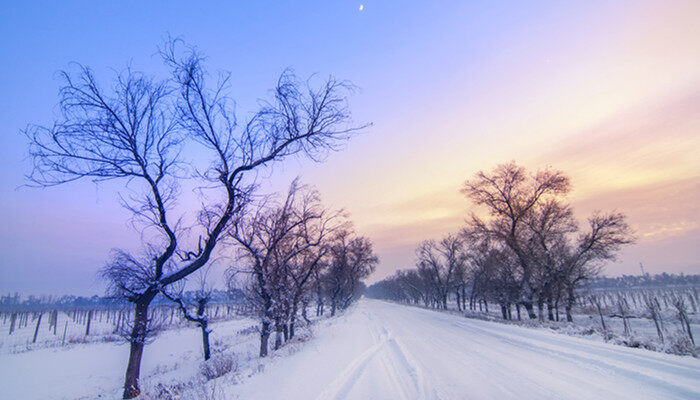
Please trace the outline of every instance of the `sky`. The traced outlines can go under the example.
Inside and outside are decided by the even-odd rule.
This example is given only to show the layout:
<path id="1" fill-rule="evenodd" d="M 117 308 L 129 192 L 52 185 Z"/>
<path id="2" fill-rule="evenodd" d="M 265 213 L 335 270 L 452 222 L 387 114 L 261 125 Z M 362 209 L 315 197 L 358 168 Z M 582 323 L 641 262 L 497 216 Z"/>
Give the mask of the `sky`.
<path id="1" fill-rule="evenodd" d="M 154 52 L 166 35 L 180 36 L 206 53 L 209 69 L 232 71 L 232 93 L 242 118 L 254 111 L 257 100 L 266 97 L 281 72 L 289 66 L 301 77 L 316 74 L 350 80 L 361 89 L 349 98 L 355 121 L 374 124 L 320 164 L 295 159 L 278 166 L 262 183 L 266 190 L 283 190 L 296 175 L 319 189 L 327 205 L 348 210 L 358 232 L 371 238 L 381 262 L 371 280 L 381 279 L 397 269 L 413 267 L 416 244 L 459 230 L 472 207 L 459 190 L 466 178 L 512 159 L 532 170 L 549 167 L 565 171 L 575 186 L 569 198 L 580 220 L 597 209 L 624 211 L 640 239 L 604 269 L 607 275 L 638 274 L 640 262 L 648 272 L 700 273 L 700 23 L 700 1 L 495 2 L 489 1 L 336 1 L 178 2 L 69 2 L 4 4 L 0 17 L 0 226 L 0 293 L 53 294 L 100 294 L 104 285 L 96 276 L 112 248 L 138 248 L 139 234 L 130 226 L 128 213 L 119 206 L 114 183 L 99 186 L 87 181 L 47 189 L 23 188 L 30 165 L 22 129 L 28 124 L 51 124 L 57 115 L 58 72 L 76 62 L 90 66 L 106 86 L 113 71 L 128 66 L 161 77 L 166 71 Z"/>

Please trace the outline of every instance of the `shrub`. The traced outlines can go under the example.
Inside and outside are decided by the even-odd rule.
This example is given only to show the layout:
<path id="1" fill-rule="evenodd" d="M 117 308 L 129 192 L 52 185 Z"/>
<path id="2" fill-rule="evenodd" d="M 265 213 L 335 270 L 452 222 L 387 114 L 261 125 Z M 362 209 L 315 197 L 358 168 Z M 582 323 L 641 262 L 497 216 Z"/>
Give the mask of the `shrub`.
<path id="1" fill-rule="evenodd" d="M 691 355 L 694 357 L 698 356 L 695 345 L 691 341 L 686 334 L 679 332 L 674 335 L 671 335 L 668 339 L 665 349 L 666 353 L 681 355 Z"/>
<path id="2" fill-rule="evenodd" d="M 208 380 L 215 379 L 238 369 L 238 365 L 236 358 L 231 354 L 220 354 L 214 356 L 200 365 L 200 373 Z"/>

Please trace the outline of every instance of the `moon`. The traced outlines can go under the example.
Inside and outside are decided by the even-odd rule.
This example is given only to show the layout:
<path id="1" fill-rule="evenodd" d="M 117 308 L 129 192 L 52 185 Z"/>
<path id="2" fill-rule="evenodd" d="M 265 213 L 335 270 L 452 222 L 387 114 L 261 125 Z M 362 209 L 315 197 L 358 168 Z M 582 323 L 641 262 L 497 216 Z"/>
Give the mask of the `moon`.
<path id="1" fill-rule="evenodd" d="M 359 11 L 363 11 L 364 9 L 364 5 L 362 4 L 360 4 L 359 9 Z"/>

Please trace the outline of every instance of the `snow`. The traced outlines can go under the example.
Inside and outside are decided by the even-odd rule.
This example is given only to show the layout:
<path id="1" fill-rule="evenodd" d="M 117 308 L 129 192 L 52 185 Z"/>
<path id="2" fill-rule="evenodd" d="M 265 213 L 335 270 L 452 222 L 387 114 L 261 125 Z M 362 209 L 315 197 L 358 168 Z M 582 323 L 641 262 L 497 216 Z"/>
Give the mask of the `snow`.
<path id="1" fill-rule="evenodd" d="M 679 399 L 700 398 L 700 360 L 601 343 L 551 332 L 464 318 L 459 316 L 379 301 L 363 300 L 351 311 L 325 330 L 303 351 L 292 355 L 271 366 L 263 374 L 255 376 L 239 385 L 228 387 L 226 394 L 231 397 L 237 395 L 242 399 L 284 398 L 289 399 L 480 399 Z"/>
<path id="2" fill-rule="evenodd" d="M 37 399 L 120 398 L 129 351 L 128 344 L 122 342 L 78 344 L 67 348 L 45 348 L 13 354 L 0 354 L 0 384 L 3 398 L 28 400 Z M 201 342 L 201 334 L 198 328 L 184 328 L 169 330 L 159 335 L 153 342 L 146 345 L 142 361 L 142 381 L 166 381 L 195 375 L 202 357 Z M 241 335 L 235 335 L 236 331 L 249 327 L 256 322 L 245 318 L 213 324 L 212 343 L 232 339 Z M 253 338 L 247 338 L 250 343 Z"/>
<path id="3" fill-rule="evenodd" d="M 313 337 L 304 329 L 294 341 L 265 360 L 255 358 L 258 335 L 251 327 L 255 320 L 240 319 L 214 324 L 212 336 L 213 351 L 235 353 L 239 361 L 238 371 L 201 384 L 209 388 L 215 386 L 222 399 L 436 399 L 680 399 L 700 398 L 700 360 L 610 344 L 555 333 L 550 331 L 464 318 L 458 315 L 379 301 L 363 299 L 345 313 L 335 318 L 321 320 L 313 325 Z M 0 355 L 0 381 L 3 399 L 119 398 L 128 349 L 123 343 L 87 343 L 65 348 L 48 348 Z M 201 361 L 201 338 L 196 327 L 166 331 L 145 349 L 142 372 L 142 383 L 146 391 L 159 383 L 191 382 L 200 379 L 198 368 Z"/>

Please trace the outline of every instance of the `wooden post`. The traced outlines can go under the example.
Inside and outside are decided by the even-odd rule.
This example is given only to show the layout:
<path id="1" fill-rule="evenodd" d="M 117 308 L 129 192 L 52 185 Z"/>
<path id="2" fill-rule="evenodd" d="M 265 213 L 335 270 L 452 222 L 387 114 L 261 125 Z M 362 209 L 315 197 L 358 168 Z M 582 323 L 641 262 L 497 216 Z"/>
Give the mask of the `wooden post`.
<path id="1" fill-rule="evenodd" d="M 9 335 L 11 335 L 12 334 L 14 330 L 17 317 L 17 315 L 18 314 L 14 313 L 11 315 L 10 322 Z"/>
<path id="2" fill-rule="evenodd" d="M 38 317 L 36 326 L 33 338 L 32 343 L 35 343 L 37 339 L 38 334 L 41 321 L 43 314 L 44 313 L 40 313 Z"/>
<path id="3" fill-rule="evenodd" d="M 89 312 L 88 310 L 87 316 L 86 329 L 85 336 L 88 336 L 89 334 L 91 321 L 93 313 L 93 312 L 91 309 Z"/>
<path id="4" fill-rule="evenodd" d="M 66 336 L 67 330 L 68 320 L 66 320 L 64 327 L 63 337 L 62 341 L 62 345 L 66 344 L 65 343 Z"/>
<path id="5" fill-rule="evenodd" d="M 115 327 L 113 333 L 118 333 L 118 331 L 119 331 L 122 318 L 122 311 L 120 311 L 116 320 L 116 322 Z"/>
<path id="6" fill-rule="evenodd" d="M 53 334 L 56 335 L 57 324 L 58 316 L 58 311 L 56 310 L 54 310 L 54 315 L 53 320 L 54 318 L 53 325 Z"/>

